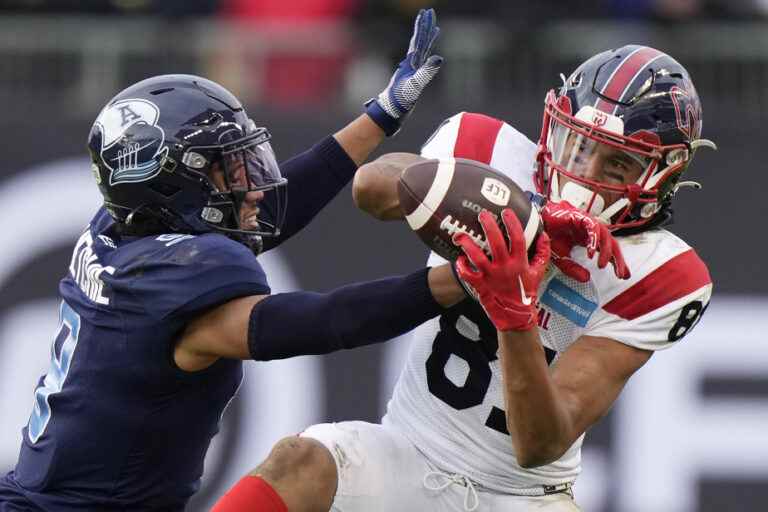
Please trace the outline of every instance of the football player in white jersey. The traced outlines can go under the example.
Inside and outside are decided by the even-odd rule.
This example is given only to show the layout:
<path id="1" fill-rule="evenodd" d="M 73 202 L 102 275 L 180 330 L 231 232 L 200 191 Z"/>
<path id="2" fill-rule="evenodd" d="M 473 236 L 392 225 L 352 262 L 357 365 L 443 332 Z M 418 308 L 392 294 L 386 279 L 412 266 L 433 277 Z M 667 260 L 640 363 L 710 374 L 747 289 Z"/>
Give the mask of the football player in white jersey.
<path id="1" fill-rule="evenodd" d="M 456 264 L 457 274 L 473 288 L 481 304 L 469 298 L 414 331 L 409 356 L 381 424 L 354 422 L 314 425 L 299 435 L 283 439 L 249 478 L 263 478 L 275 491 L 275 505 L 241 510 L 438 511 L 448 510 L 577 511 L 572 487 L 580 471 L 580 450 L 585 431 L 607 413 L 631 375 L 646 363 L 654 352 L 678 344 L 700 319 L 708 304 L 713 286 L 706 266 L 686 243 L 662 227 L 672 220 L 671 202 L 680 187 L 699 185 L 681 178 L 698 146 L 715 146 L 701 137 L 701 104 L 687 71 L 669 55 L 648 47 L 631 45 L 601 53 L 584 62 L 559 88 L 547 94 L 542 131 L 538 146 L 504 122 L 480 114 L 460 113 L 445 121 L 422 149 L 421 155 L 391 154 L 357 170 L 353 192 L 357 206 L 381 219 L 402 218 L 395 187 L 401 169 L 420 158 L 464 157 L 482 161 L 509 175 L 540 204 L 546 232 L 551 240 L 551 266 L 548 237 L 540 237 L 536 255 L 529 264 L 519 243 L 520 227 L 514 216 L 504 216 L 512 247 L 503 244 L 499 227 L 481 217 L 494 250 L 490 259 L 466 238 L 457 239 L 478 270 L 470 268 L 463 256 Z M 430 266 L 442 260 L 432 253 Z"/>

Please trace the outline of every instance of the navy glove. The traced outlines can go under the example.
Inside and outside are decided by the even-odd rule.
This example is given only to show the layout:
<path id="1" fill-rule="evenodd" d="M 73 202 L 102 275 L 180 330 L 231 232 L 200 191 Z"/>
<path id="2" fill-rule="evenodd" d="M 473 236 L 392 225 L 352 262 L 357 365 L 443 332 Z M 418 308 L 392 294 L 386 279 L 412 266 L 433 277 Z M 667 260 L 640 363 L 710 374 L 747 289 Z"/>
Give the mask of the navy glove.
<path id="1" fill-rule="evenodd" d="M 406 56 L 400 63 L 387 86 L 377 97 L 370 100 L 365 104 L 367 113 L 380 128 L 389 136 L 393 135 L 399 131 L 403 121 L 413 108 L 426 87 L 438 73 L 444 59 L 437 55 L 430 55 L 434 43 L 439 34 L 440 30 L 436 23 L 436 17 L 434 9 L 421 9 L 415 20 L 414 30 Z"/>

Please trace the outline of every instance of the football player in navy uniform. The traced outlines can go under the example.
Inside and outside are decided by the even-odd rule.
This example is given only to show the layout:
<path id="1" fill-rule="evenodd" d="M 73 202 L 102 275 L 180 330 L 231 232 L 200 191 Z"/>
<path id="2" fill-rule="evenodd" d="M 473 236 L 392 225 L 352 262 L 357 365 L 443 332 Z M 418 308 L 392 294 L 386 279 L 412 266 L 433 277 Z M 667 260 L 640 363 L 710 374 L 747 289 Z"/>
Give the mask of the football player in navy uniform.
<path id="1" fill-rule="evenodd" d="M 51 366 L 34 391 L 34 408 L 23 431 L 19 458 L 14 470 L 0 479 L 0 511 L 141 510 L 181 510 L 199 487 L 206 452 L 226 406 L 236 392 L 242 377 L 242 359 L 266 360 L 321 353 L 384 341 L 411 329 L 462 298 L 464 294 L 447 266 L 417 271 L 411 275 L 346 286 L 327 293 L 294 292 L 271 295 L 267 278 L 254 254 L 274 248 L 303 228 L 351 179 L 357 167 L 386 136 L 395 133 L 441 65 L 441 57 L 429 54 L 438 32 L 433 10 L 420 12 L 407 54 L 384 91 L 367 104 L 366 112 L 338 132 L 278 166 L 267 129 L 257 126 L 234 96 L 218 84 L 194 75 L 166 75 L 146 79 L 120 92 L 103 108 L 92 128 L 88 142 L 94 176 L 105 201 L 77 241 L 67 274 L 60 284 L 59 327 L 51 348 Z"/>

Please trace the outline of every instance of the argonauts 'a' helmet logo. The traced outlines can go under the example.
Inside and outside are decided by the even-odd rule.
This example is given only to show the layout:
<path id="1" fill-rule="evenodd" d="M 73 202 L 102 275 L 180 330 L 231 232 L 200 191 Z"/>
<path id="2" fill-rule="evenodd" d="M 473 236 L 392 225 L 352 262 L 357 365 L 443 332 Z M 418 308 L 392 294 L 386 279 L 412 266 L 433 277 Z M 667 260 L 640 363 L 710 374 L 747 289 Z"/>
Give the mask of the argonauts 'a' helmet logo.
<path id="1" fill-rule="evenodd" d="M 169 150 L 163 146 L 165 136 L 164 131 L 157 124 L 160 113 L 156 105 L 144 99 L 129 99 L 119 101 L 107 106 L 100 114 L 95 123 L 101 134 L 101 144 L 100 155 L 104 165 L 110 169 L 110 185 L 141 182 L 151 179 L 159 173 Z"/>

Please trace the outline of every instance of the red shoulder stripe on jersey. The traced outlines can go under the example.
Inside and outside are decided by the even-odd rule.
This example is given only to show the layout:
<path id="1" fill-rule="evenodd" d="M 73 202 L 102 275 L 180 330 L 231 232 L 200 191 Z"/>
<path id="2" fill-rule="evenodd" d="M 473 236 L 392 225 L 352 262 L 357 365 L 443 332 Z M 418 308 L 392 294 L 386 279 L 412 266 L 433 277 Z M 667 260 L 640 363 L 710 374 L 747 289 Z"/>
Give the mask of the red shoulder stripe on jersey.
<path id="1" fill-rule="evenodd" d="M 490 164 L 497 136 L 503 124 L 500 120 L 482 114 L 470 113 L 464 113 L 462 116 L 454 149 L 454 157 L 470 159 L 481 162 L 486 164 Z"/>
<path id="2" fill-rule="evenodd" d="M 663 54 L 659 51 L 652 48 L 641 48 L 628 56 L 622 61 L 604 86 L 601 94 L 612 99 L 621 100 L 626 89 L 636 77 L 638 72 L 652 60 Z M 600 99 L 594 107 L 609 114 L 613 114 L 616 105 Z"/>
<path id="3" fill-rule="evenodd" d="M 690 249 L 672 258 L 606 304 L 603 309 L 608 312 L 629 320 L 637 318 L 689 294 L 712 282 L 707 267 L 694 251 Z"/>

